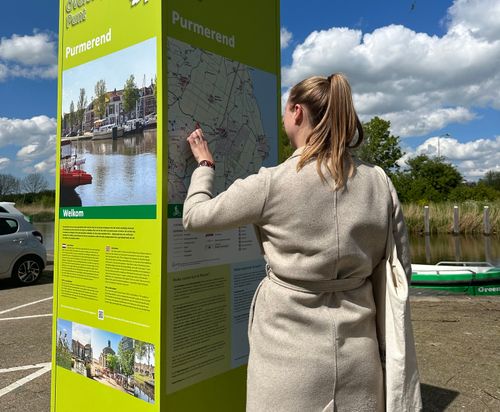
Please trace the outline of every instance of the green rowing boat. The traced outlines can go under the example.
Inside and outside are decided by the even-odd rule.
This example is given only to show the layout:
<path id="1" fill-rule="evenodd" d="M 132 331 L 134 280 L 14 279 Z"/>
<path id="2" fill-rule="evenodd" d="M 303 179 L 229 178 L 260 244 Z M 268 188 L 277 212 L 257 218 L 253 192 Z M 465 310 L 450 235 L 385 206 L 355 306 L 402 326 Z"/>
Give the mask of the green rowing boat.
<path id="1" fill-rule="evenodd" d="M 411 288 L 442 290 L 449 292 L 472 295 L 500 295 L 500 268 L 484 262 L 440 262 L 435 265 L 426 265 L 416 264 L 412 265 L 412 269 Z"/>

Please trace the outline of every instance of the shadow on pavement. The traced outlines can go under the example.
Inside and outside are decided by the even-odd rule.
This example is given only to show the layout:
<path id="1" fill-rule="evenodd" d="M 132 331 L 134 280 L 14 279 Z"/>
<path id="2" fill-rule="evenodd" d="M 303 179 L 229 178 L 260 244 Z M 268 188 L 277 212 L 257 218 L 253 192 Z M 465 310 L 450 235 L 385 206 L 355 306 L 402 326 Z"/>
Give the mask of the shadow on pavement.
<path id="1" fill-rule="evenodd" d="M 459 394 L 459 392 L 447 389 L 425 384 L 421 384 L 421 390 L 423 405 L 423 410 L 427 412 L 440 412 L 445 410 L 454 400 Z"/>

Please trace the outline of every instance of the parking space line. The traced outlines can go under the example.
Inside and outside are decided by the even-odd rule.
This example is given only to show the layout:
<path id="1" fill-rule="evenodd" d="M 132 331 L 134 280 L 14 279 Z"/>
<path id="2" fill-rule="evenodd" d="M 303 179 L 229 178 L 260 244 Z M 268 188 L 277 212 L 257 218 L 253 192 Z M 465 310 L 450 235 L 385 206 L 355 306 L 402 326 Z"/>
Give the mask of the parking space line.
<path id="1" fill-rule="evenodd" d="M 12 308 L 1 311 L 0 310 L 0 315 L 19 309 L 29 306 L 46 301 L 51 299 L 53 298 L 52 296 L 47 298 L 25 304 Z"/>
<path id="2" fill-rule="evenodd" d="M 29 382 L 38 377 L 43 375 L 51 370 L 51 362 L 35 365 L 29 365 L 30 367 L 26 369 L 37 367 L 41 367 L 41 369 L 23 378 L 0 390 L 0 397 L 1 397 L 7 394 Z M 14 367 L 9 369 L 15 369 Z M 5 370 L 0 370 L 1 372 Z"/>
<path id="3" fill-rule="evenodd" d="M 37 315 L 32 315 L 16 317 L 4 318 L 0 318 L 0 321 L 12 320 L 25 319 L 35 318 L 46 317 L 50 317 L 53 315 L 51 314 L 39 314 Z"/>
<path id="4" fill-rule="evenodd" d="M 6 373 L 19 371 L 32 369 L 36 369 L 46 367 L 46 366 L 51 363 L 46 362 L 48 363 L 43 363 L 27 365 L 14 367 L 8 368 L 0 369 L 0 373 Z"/>

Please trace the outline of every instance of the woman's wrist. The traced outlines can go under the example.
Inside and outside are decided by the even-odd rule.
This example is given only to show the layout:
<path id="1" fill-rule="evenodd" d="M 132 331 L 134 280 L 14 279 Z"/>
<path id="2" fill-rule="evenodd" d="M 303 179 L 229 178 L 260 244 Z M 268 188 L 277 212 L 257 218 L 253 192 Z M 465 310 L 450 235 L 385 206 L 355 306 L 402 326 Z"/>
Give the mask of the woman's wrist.
<path id="1" fill-rule="evenodd" d="M 210 160 L 205 159 L 198 162 L 198 164 L 199 167 L 205 166 L 206 167 L 210 167 L 215 170 L 215 164 L 214 162 Z"/>

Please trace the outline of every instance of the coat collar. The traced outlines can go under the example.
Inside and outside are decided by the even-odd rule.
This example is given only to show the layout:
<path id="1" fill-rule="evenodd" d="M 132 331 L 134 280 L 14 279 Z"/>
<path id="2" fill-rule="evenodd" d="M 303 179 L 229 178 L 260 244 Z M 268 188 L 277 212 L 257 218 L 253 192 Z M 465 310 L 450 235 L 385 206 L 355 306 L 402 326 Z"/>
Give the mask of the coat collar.
<path id="1" fill-rule="evenodd" d="M 303 146 L 301 147 L 296 149 L 290 157 L 290 159 L 296 157 L 297 157 L 301 155 L 305 148 L 305 146 Z"/>

